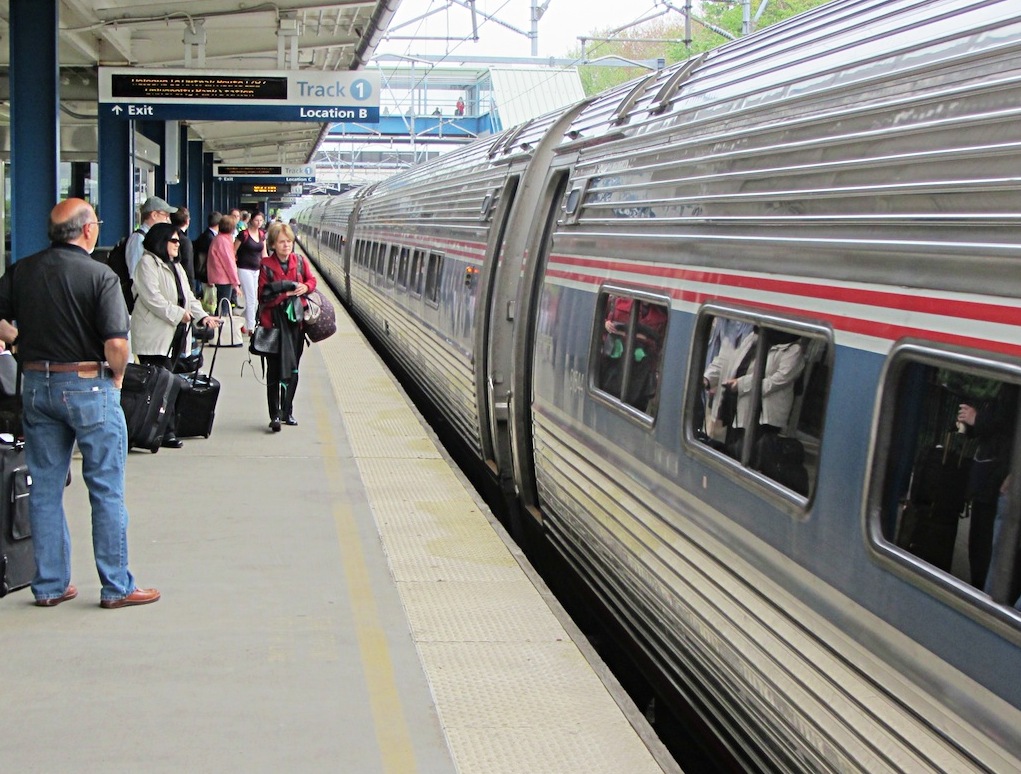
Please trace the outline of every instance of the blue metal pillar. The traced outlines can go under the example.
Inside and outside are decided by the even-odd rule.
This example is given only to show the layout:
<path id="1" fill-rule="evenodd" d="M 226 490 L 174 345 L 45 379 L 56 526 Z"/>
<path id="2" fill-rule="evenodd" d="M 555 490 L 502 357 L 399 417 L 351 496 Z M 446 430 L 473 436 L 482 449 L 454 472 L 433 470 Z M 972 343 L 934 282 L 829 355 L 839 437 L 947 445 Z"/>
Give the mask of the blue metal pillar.
<path id="1" fill-rule="evenodd" d="M 111 247 L 122 237 L 130 233 L 135 224 L 134 201 L 134 168 L 133 164 L 134 148 L 133 121 L 119 119 L 108 107 L 99 111 L 98 126 L 99 176 L 99 213 L 104 222 L 100 235 L 100 244 Z"/>
<path id="2" fill-rule="evenodd" d="M 211 152 L 203 152 L 203 161 L 202 168 L 203 182 L 203 198 L 207 217 L 210 211 L 219 210 L 216 188 L 214 184 L 215 179 L 213 175 L 214 163 L 214 154 Z"/>
<path id="3" fill-rule="evenodd" d="M 49 246 L 47 231 L 48 216 L 59 197 L 59 113 L 58 0 L 9 0 L 9 29 L 17 33 L 9 35 L 10 69 L 12 191 L 11 202 L 12 262 Z"/>
<path id="4" fill-rule="evenodd" d="M 192 220 L 188 236 L 195 240 L 206 227 L 209 213 L 212 209 L 209 205 L 203 181 L 203 142 L 199 140 L 188 140 L 186 145 L 188 161 L 188 178 L 187 182 L 188 190 L 188 199 L 192 208 Z"/>

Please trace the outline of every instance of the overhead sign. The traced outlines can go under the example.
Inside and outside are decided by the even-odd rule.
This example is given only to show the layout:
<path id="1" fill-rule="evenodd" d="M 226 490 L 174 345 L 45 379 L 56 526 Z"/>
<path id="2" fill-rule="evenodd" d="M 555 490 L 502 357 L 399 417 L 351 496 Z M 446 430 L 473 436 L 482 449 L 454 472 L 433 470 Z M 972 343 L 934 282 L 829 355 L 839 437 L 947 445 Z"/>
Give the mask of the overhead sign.
<path id="1" fill-rule="evenodd" d="M 380 76 L 378 71 L 253 71 L 151 70 L 99 67 L 99 109 L 121 119 L 160 120 L 192 119 L 256 121 L 344 121 L 374 123 L 379 121 Z"/>
<path id="2" fill-rule="evenodd" d="M 240 191 L 241 196 L 256 195 L 277 197 L 281 195 L 288 195 L 292 193 L 296 186 L 273 183 L 252 183 L 242 185 Z"/>
<path id="3" fill-rule="evenodd" d="M 225 182 L 264 183 L 294 183 L 315 182 L 316 177 L 315 165 L 263 165 L 257 166 L 213 164 L 213 175 Z"/>

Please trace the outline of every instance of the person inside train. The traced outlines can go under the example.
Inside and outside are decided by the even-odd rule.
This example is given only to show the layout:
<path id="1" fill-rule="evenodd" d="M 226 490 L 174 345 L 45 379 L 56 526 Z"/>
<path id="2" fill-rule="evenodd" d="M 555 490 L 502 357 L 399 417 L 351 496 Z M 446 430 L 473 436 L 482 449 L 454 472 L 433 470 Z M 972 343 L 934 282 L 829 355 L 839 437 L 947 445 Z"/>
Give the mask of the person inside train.
<path id="1" fill-rule="evenodd" d="M 1010 484 L 1013 446 L 1015 442 L 1020 385 L 989 373 L 977 373 L 955 363 L 936 365 L 906 357 L 899 368 L 892 416 L 884 499 L 882 527 L 886 538 L 926 563 L 967 582 L 999 604 L 1014 605 L 1021 593 L 1021 529 L 1017 504 L 1011 502 Z"/>
<path id="2" fill-rule="evenodd" d="M 739 460 L 744 459 L 745 431 L 754 426 L 756 434 L 753 446 L 760 450 L 765 447 L 760 441 L 767 435 L 775 436 L 786 432 L 794 402 L 796 385 L 805 367 L 804 346 L 799 334 L 772 329 L 758 329 L 744 337 L 736 348 L 719 354 L 703 374 L 703 386 L 711 396 L 710 415 L 723 425 L 727 454 Z M 759 398 L 760 407 L 757 421 L 751 415 L 753 403 L 753 389 L 758 368 L 755 361 L 759 338 L 764 335 L 767 348 Z M 752 466 L 758 468 L 770 462 L 752 458 Z"/>
<path id="3" fill-rule="evenodd" d="M 733 418 L 736 394 L 727 399 L 731 405 L 724 406 L 725 393 L 717 389 L 720 380 L 726 380 L 735 375 L 742 366 L 747 369 L 748 363 L 743 362 L 755 345 L 754 327 L 752 323 L 717 315 L 712 321 L 706 353 L 703 380 L 703 406 L 700 416 L 696 416 L 696 429 L 703 428 L 706 439 L 712 442 L 722 444 L 726 441 L 726 432 Z"/>
<path id="4" fill-rule="evenodd" d="M 143 241 L 143 255 L 136 268 L 132 287 L 137 298 L 130 326 L 132 350 L 141 363 L 149 363 L 171 370 L 181 353 L 191 351 L 191 324 L 215 328 L 221 323 L 218 317 L 208 315 L 192 292 L 185 272 L 179 261 L 180 242 L 183 238 L 177 227 L 169 223 L 157 223 L 149 229 Z M 171 420 L 162 442 L 163 447 L 180 448 L 184 444 L 176 436 L 174 419 Z"/>
<path id="5" fill-rule="evenodd" d="M 668 318 L 665 305 L 641 300 L 635 310 L 635 299 L 628 296 L 609 294 L 607 299 L 604 319 L 598 384 L 600 389 L 647 413 L 654 412 L 658 389 L 659 360 Z M 624 355 L 629 350 L 631 354 L 629 363 Z M 632 318 L 633 310 L 635 317 L 632 331 Z"/>
<path id="6" fill-rule="evenodd" d="M 269 429 L 273 432 L 281 431 L 281 423 L 294 426 L 298 424 L 293 413 L 293 402 L 298 380 L 300 361 L 304 345 L 303 325 L 304 313 L 307 303 L 305 296 L 316 288 L 316 279 L 306 259 L 293 252 L 295 237 L 293 230 L 284 223 L 273 223 L 267 233 L 268 255 L 261 263 L 258 286 L 259 309 L 258 322 L 261 327 L 279 329 L 279 351 L 266 357 L 267 396 L 270 420 Z"/>
<path id="7" fill-rule="evenodd" d="M 656 400 L 658 396 L 659 363 L 668 319 L 667 308 L 663 305 L 640 300 L 636 325 L 632 372 L 629 379 L 627 392 L 625 397 L 626 401 L 647 414 L 654 414 Z"/>
<path id="8" fill-rule="evenodd" d="M 998 506 L 1010 468 L 1010 455 L 1015 429 L 1018 392 L 1016 387 L 996 380 L 979 380 L 989 385 L 984 393 L 971 396 L 959 405 L 956 420 L 958 430 L 977 442 L 967 475 L 967 487 L 964 498 L 966 505 L 965 515 L 970 518 L 968 547 L 969 565 L 972 585 L 980 589 L 985 589 L 993 551 Z M 976 380 L 970 380 L 973 385 L 979 384 Z"/>

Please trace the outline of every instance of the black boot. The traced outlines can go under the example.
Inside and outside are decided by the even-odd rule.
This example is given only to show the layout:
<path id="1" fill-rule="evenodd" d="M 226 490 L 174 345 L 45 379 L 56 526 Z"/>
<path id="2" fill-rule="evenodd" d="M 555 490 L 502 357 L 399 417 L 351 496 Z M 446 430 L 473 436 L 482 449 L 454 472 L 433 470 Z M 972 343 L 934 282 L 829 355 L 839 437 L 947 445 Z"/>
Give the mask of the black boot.
<path id="1" fill-rule="evenodd" d="M 279 417 L 273 417 L 269 425 L 270 430 L 273 432 L 281 432 L 281 422 Z"/>

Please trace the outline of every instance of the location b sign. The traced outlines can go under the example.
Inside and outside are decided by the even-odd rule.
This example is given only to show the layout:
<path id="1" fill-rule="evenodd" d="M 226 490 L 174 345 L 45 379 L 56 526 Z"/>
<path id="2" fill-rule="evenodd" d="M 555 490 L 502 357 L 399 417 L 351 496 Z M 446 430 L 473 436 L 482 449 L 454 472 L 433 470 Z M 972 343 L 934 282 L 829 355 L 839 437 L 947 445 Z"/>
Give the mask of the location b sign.
<path id="1" fill-rule="evenodd" d="M 378 124 L 380 81 L 378 72 L 251 71 L 217 72 L 193 70 L 177 71 L 100 67 L 99 72 L 99 99 L 101 111 L 107 110 L 116 117 L 127 119 L 177 120 L 188 119 L 270 121 L 354 121 Z"/>

